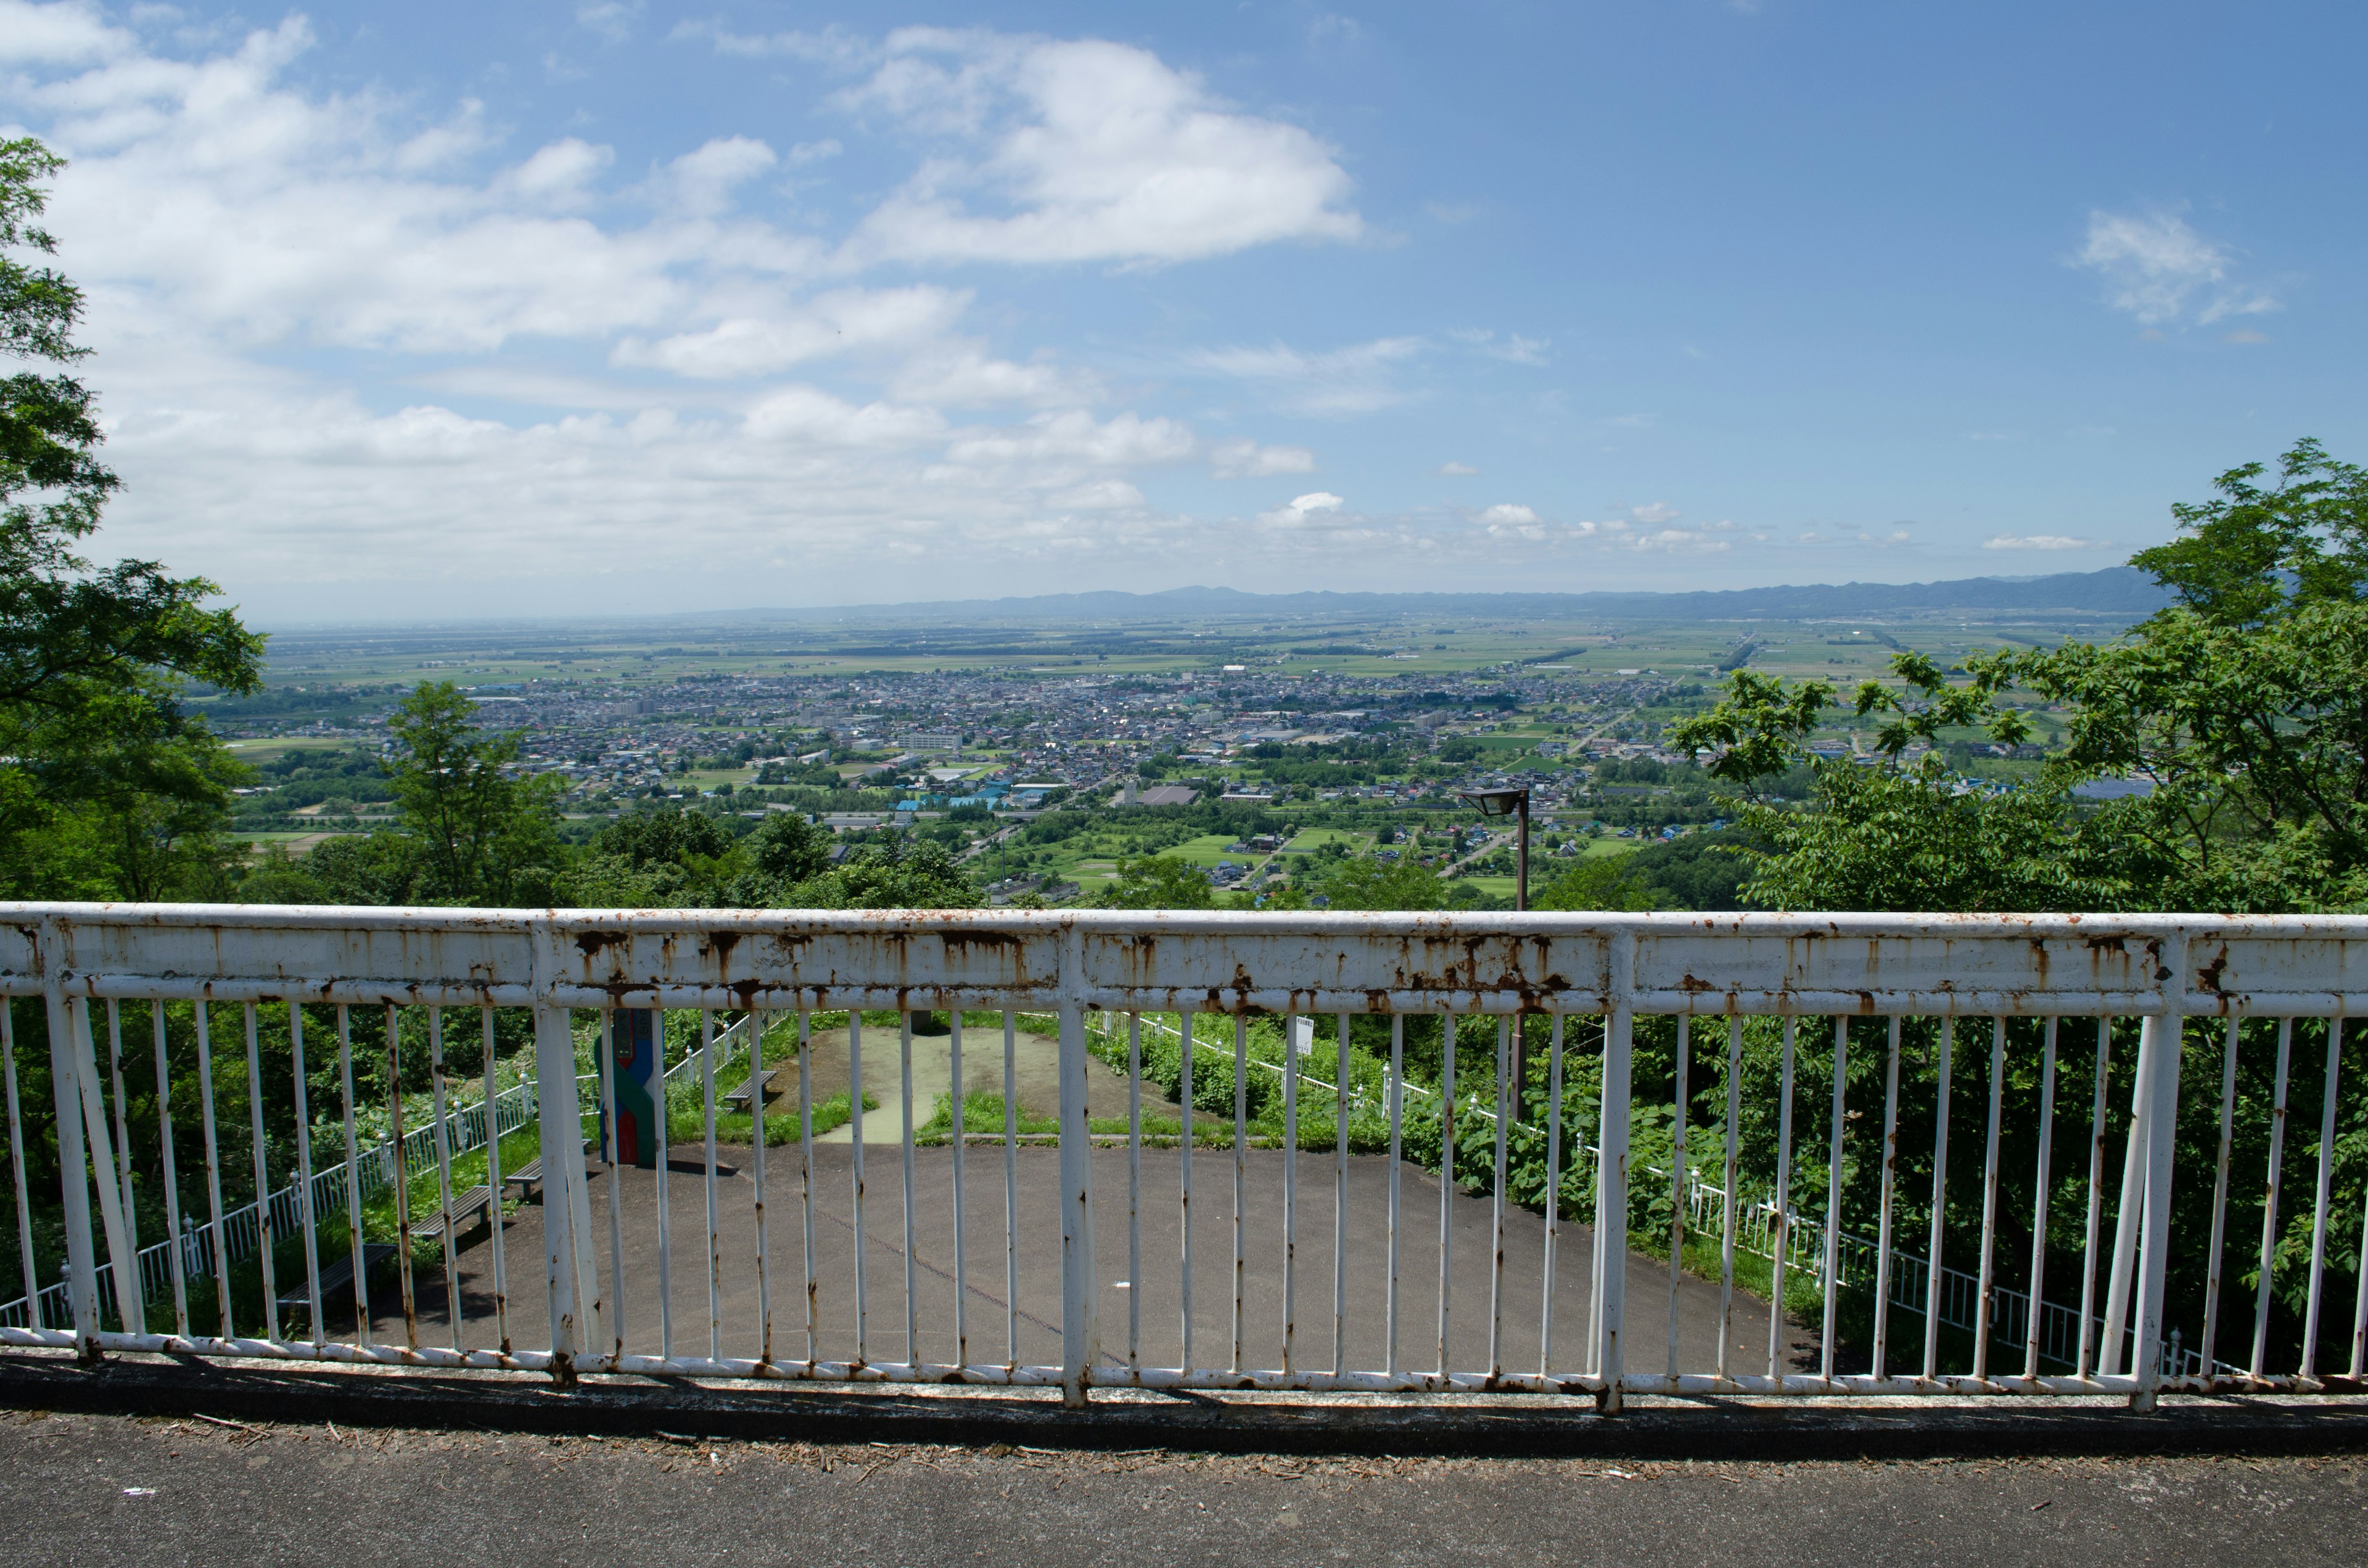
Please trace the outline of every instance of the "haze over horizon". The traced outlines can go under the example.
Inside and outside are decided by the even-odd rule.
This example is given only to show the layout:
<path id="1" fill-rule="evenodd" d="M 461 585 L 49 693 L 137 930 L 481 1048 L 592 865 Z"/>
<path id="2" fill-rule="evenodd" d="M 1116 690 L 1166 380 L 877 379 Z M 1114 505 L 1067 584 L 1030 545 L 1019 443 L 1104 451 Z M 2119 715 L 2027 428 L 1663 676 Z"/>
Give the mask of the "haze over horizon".
<path id="1" fill-rule="evenodd" d="M 1788 583 L 1896 583 L 2095 571 L 2170 534 L 2169 505 L 2307 435 L 2360 456 L 2358 213 L 2344 202 L 2355 12 L 2272 5 L 2237 29 L 2200 5 L 1883 15 L 1770 0 L 1634 9 L 1291 6 L 1127 14 L 1053 2 L 872 12 L 785 5 L 221 8 L 0 1 L 0 124 L 70 155 L 49 215 L 63 268 L 90 291 L 86 362 L 126 485 L 96 547 L 211 575 L 257 623 L 907 603 L 1215 584 L 1269 591 L 1680 591 Z"/>

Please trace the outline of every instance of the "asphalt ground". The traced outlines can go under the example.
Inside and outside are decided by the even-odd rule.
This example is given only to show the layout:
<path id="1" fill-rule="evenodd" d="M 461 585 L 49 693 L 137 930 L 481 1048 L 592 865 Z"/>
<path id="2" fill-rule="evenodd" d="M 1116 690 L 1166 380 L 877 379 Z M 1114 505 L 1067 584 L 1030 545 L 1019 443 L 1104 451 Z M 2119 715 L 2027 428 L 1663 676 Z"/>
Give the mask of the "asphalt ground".
<path id="1" fill-rule="evenodd" d="M 855 1149 L 817 1145 L 812 1177 L 814 1358 L 1056 1366 L 1061 1358 L 1059 1151 L 1023 1145 L 1007 1165 L 999 1142 L 965 1148 L 958 1247 L 951 1147 L 914 1150 L 909 1245 L 902 1145 L 865 1148 L 860 1222 L 863 1312 L 859 1325 Z M 1240 1181 L 1239 1348 L 1236 1352 L 1235 1173 L 1230 1148 L 1192 1153 L 1191 1364 L 1198 1369 L 1272 1368 L 1377 1369 L 1390 1365 L 1389 1160 L 1350 1156 L 1344 1210 L 1334 1156 L 1301 1152 L 1290 1184 L 1284 1150 L 1247 1150 Z M 659 1235 L 658 1171 L 595 1169 L 589 1187 L 604 1303 L 621 1303 L 627 1352 L 757 1358 L 767 1352 L 758 1301 L 770 1301 L 770 1359 L 807 1360 L 805 1214 L 797 1147 L 766 1154 L 767 1268 L 759 1272 L 755 1150 L 721 1146 L 713 1171 L 714 1244 L 710 1250 L 708 1168 L 702 1148 L 677 1148 L 663 1178 L 667 1233 Z M 1410 1164 L 1398 1165 L 1397 1365 L 1417 1371 L 1440 1365 L 1443 1227 L 1448 1363 L 1458 1371 L 1538 1370 L 1551 1302 L 1554 1370 L 1580 1370 L 1588 1317 L 1592 1228 L 1565 1221 L 1557 1238 L 1553 1291 L 1546 1291 L 1544 1218 L 1514 1207 L 1505 1212 L 1502 1270 L 1496 1266 L 1493 1200 L 1457 1190 L 1442 1201 L 1437 1178 Z M 1147 1368 L 1183 1364 L 1182 1150 L 1144 1149 L 1137 1187 L 1123 1146 L 1099 1145 L 1093 1155 L 1103 1367 L 1124 1368 L 1132 1350 Z M 497 1313 L 491 1232 L 479 1226 L 458 1260 L 464 1347 L 495 1348 L 504 1314 L 514 1347 L 549 1345 L 541 1205 L 526 1204 L 503 1228 L 506 1290 Z M 1631 1366 L 1662 1366 L 1673 1314 L 1683 1368 L 1706 1370 L 1716 1365 L 1723 1298 L 1717 1282 L 1684 1275 L 1672 1289 L 1668 1264 L 1632 1252 L 1628 1273 Z M 1769 1306 L 1737 1290 L 1727 1323 L 1730 1366 L 1745 1372 L 1768 1369 Z M 445 1282 L 429 1275 L 415 1289 L 419 1343 L 450 1344 Z M 373 1300 L 375 1342 L 404 1343 L 400 1292 L 381 1286 Z M 1814 1366 L 1815 1347 L 1787 1324 L 1782 1353 L 1787 1368 Z M 1345 1274 L 1335 1278 L 1336 1219 L 1345 1212 Z M 350 1333 L 350 1304 L 327 1313 L 332 1335 Z M 1140 1226 L 1140 1277 L 1130 1249 L 1130 1203 Z"/>
<path id="2" fill-rule="evenodd" d="M 453 1562 L 581 1564 L 1094 1563 L 1437 1564 L 1457 1562 L 1719 1565 L 2126 1563 L 2346 1564 L 2368 1560 L 2361 1457 L 2090 1457 L 1836 1460 L 1319 1457 L 870 1442 L 824 1444 L 640 1436 L 603 1438 L 481 1431 L 449 1421 L 436 1430 L 188 1415 L 137 1416 L 17 1411 L 0 1416 L 0 1495 L 11 1562 L 29 1564 Z"/>

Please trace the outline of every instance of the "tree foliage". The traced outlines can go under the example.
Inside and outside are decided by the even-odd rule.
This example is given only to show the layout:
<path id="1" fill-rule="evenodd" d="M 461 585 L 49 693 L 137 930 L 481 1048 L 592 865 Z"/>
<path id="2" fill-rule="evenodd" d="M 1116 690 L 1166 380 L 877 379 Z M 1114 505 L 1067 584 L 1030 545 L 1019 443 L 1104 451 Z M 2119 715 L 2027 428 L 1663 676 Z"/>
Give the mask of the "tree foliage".
<path id="1" fill-rule="evenodd" d="M 1973 655 L 1952 671 L 1912 652 L 1894 658 L 1896 689 L 1869 681 L 1855 694 L 1857 714 L 1880 716 L 1876 769 L 1811 755 L 1807 743 L 1837 697 L 1824 682 L 1788 684 L 1738 671 L 1716 709 L 1674 727 L 1676 744 L 1712 752 L 1711 772 L 1751 792 L 1761 780 L 1805 760 L 1815 770 L 1817 795 L 1805 812 L 1747 804 L 1746 822 L 1766 838 L 1749 888 L 1758 903 L 1800 909 L 2338 911 L 2368 908 L 2368 473 L 2305 439 L 2283 456 L 2273 477 L 2258 462 L 2221 474 L 2212 501 L 2175 507 L 2180 537 L 2132 558 L 2170 590 L 2176 601 L 2115 642 Z M 1943 763 L 1941 743 L 1970 730 L 2008 744 L 2027 739 L 2032 696 L 2070 714 L 2064 745 L 2030 785 L 1995 792 L 1967 789 Z M 2106 778 L 2137 780 L 2142 790 L 2096 805 L 2076 800 L 2077 787 Z"/>
<path id="2" fill-rule="evenodd" d="M 0 891 L 14 896 L 159 897 L 217 894 L 227 886 L 227 849 L 219 832 L 237 770 L 202 723 L 179 702 L 180 679 L 193 677 L 234 693 L 257 687 L 262 643 L 230 610 L 207 608 L 219 589 L 204 577 L 173 577 L 158 562 L 132 560 L 100 566 L 79 552 L 121 481 L 98 457 L 104 437 L 95 393 L 70 371 L 90 352 L 73 341 L 85 305 L 81 290 L 49 263 L 56 241 L 40 223 L 49 181 L 63 162 L 38 140 L 0 140 L 0 357 L 25 367 L 0 378 Z"/>

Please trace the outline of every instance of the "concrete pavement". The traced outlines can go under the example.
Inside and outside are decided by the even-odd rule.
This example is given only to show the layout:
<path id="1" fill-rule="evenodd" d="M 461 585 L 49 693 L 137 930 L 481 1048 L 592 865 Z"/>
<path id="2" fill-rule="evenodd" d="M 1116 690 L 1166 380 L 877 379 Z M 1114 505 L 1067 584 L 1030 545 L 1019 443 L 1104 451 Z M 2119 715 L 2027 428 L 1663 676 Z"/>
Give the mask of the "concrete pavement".
<path id="1" fill-rule="evenodd" d="M 1610 1563 L 1715 1568 L 1732 1565 L 2114 1563 L 2208 1562 L 2231 1567 L 2361 1562 L 2364 1465 L 2359 1458 L 2107 1458 L 1808 1460 L 1416 1458 L 1047 1450 L 1022 1447 L 526 1436 L 461 1427 L 411 1429 L 230 1418 L 18 1413 L 0 1415 L 0 1495 L 13 1562 L 28 1564 L 274 1563 L 826 1564 L 1262 1564 Z"/>

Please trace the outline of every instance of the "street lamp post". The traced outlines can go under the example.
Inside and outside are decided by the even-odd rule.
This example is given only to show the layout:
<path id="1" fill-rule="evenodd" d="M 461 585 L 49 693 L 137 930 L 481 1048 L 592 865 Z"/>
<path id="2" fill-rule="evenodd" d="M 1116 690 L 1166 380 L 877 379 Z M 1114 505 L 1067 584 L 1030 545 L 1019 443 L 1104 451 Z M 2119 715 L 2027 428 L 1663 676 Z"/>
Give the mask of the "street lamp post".
<path id="1" fill-rule="evenodd" d="M 1517 824 L 1517 873 L 1516 911 L 1528 911 L 1527 866 L 1529 839 L 1530 791 L 1526 787 L 1509 787 L 1461 792 L 1461 798 L 1476 804 L 1485 817 L 1515 816 Z M 1517 1013 L 1513 1018 L 1515 1092 L 1512 1109 L 1516 1121 L 1520 1120 L 1520 1091 L 1526 1086 L 1528 1059 L 1525 1018 Z"/>

